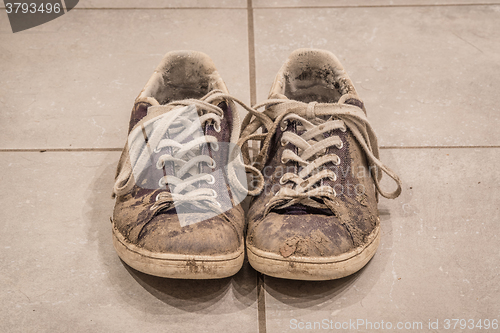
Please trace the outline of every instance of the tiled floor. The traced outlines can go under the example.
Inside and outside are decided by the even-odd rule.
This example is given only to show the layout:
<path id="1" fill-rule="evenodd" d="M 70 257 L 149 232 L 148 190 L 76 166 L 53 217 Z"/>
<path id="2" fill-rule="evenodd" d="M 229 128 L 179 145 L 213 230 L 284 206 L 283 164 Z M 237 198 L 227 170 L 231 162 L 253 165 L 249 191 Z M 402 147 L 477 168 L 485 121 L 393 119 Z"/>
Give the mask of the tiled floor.
<path id="1" fill-rule="evenodd" d="M 39 27 L 12 35 L 5 10 L 0 11 L 0 185 L 0 319 L 2 332 L 311 332 L 339 331 L 338 325 L 355 332 L 388 331 L 431 331 L 500 332 L 500 329 L 470 328 L 470 320 L 500 320 L 500 115 L 500 1 L 446 0 L 348 1 L 252 0 L 214 1 L 152 1 L 82 0 L 72 12 Z M 119 260 L 112 246 L 109 218 L 114 204 L 111 196 L 115 167 L 125 140 L 131 105 L 165 52 L 178 49 L 197 49 L 211 55 L 233 95 L 250 104 L 265 99 L 275 74 L 290 52 L 299 47 L 325 48 L 337 54 L 362 96 L 382 147 L 382 160 L 400 174 L 405 188 L 398 200 L 380 200 L 383 240 L 374 259 L 356 275 L 336 281 L 312 282 L 280 280 L 259 275 L 247 264 L 235 277 L 214 281 L 189 281 L 154 278 L 130 269 Z M 446 319 L 465 319 L 467 328 L 446 329 Z M 396 329 L 397 322 L 408 325 L 406 330 Z"/>

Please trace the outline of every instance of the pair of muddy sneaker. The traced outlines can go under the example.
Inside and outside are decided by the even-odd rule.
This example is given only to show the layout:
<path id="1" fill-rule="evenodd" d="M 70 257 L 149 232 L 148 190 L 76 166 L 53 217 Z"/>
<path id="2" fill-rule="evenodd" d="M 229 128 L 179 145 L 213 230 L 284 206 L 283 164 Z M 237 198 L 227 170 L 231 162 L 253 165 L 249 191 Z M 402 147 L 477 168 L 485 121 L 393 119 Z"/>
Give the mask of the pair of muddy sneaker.
<path id="1" fill-rule="evenodd" d="M 203 53 L 191 51 L 172 52 L 167 54 L 137 98 L 131 115 L 128 140 L 119 162 L 114 190 L 116 202 L 112 220 L 114 246 L 122 260 L 132 267 L 147 274 L 173 278 L 206 279 L 228 277 L 239 271 L 243 263 L 246 249 L 249 262 L 256 270 L 271 276 L 290 279 L 323 280 L 340 278 L 358 271 L 373 257 L 380 241 L 380 222 L 377 207 L 377 193 L 394 199 L 401 191 L 399 178 L 379 161 L 376 137 L 366 117 L 365 108 L 351 81 L 334 55 L 323 50 L 301 49 L 292 53 L 277 75 L 267 101 L 250 108 L 231 96 L 210 58 Z M 397 182 L 397 191 L 384 193 L 378 185 L 383 171 Z M 235 104 L 241 105 L 249 112 L 241 124 Z M 242 208 L 241 202 L 248 194 L 252 197 L 247 214 Z M 249 149 L 249 142 L 258 149 Z"/>

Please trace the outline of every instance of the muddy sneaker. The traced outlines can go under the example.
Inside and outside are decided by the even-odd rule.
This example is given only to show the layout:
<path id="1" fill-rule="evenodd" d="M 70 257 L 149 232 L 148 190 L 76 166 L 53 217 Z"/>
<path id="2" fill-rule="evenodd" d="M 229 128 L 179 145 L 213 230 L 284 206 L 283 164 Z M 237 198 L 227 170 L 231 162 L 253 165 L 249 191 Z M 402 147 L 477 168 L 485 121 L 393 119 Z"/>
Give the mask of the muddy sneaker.
<path id="1" fill-rule="evenodd" d="M 228 95 L 226 87 L 209 57 L 202 53 L 191 51 L 168 52 L 136 100 L 131 116 L 128 139 L 119 162 L 114 189 L 116 200 L 112 221 L 114 246 L 121 259 L 133 268 L 151 275 L 174 278 L 203 279 L 220 278 L 233 275 L 241 268 L 244 258 L 244 212 L 239 204 L 246 195 L 245 169 L 238 170 L 239 154 L 235 144 L 240 134 L 240 124 L 235 102 L 242 103 Z"/>
<path id="2" fill-rule="evenodd" d="M 377 204 L 377 192 L 388 198 L 396 198 L 402 190 L 397 176 L 380 162 L 376 137 L 366 117 L 364 106 L 351 81 L 336 57 L 332 53 L 320 50 L 300 49 L 292 53 L 277 75 L 270 93 L 269 99 L 254 108 L 266 107 L 263 113 L 273 121 L 271 125 L 252 113 L 245 118 L 240 143 L 244 148 L 247 140 L 260 140 L 261 150 L 254 160 L 254 165 L 264 177 L 264 185 L 260 180 L 255 192 L 261 192 L 252 201 L 248 215 L 247 250 L 249 262 L 256 270 L 271 276 L 290 279 L 315 280 L 337 279 L 354 273 L 362 268 L 373 256 L 380 241 L 380 225 Z M 381 190 L 379 184 L 383 170 L 396 181 L 398 188 L 389 194 Z M 258 128 L 262 128 L 264 134 L 258 134 Z"/>

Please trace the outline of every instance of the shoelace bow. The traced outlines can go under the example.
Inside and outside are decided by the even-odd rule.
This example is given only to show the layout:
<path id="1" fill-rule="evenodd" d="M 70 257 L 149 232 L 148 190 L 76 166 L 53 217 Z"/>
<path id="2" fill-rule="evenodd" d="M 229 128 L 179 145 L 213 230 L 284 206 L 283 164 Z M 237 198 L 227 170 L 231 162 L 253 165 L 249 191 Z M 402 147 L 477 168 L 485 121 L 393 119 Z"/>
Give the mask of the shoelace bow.
<path id="1" fill-rule="evenodd" d="M 297 121 L 301 123 L 305 130 L 301 136 L 289 131 L 284 132 L 281 139 L 283 145 L 291 143 L 302 152 L 298 155 L 290 149 L 284 149 L 282 156 L 282 163 L 293 161 L 298 163 L 302 168 L 298 173 L 285 173 L 280 180 L 280 185 L 293 184 L 281 188 L 270 201 L 267 205 L 265 215 L 273 208 L 285 208 L 298 203 L 317 208 L 332 208 L 332 202 L 336 194 L 332 187 L 323 185 L 314 187 L 319 181 L 326 178 L 335 181 L 337 176 L 331 169 L 318 170 L 326 163 L 340 164 L 340 158 L 335 154 L 320 155 L 328 148 L 334 146 L 340 149 L 344 145 L 338 136 L 323 137 L 323 133 L 338 129 L 344 131 L 348 128 L 355 137 L 368 157 L 368 162 L 377 191 L 386 198 L 396 198 L 401 192 L 401 182 L 397 175 L 379 160 L 379 150 L 376 136 L 363 110 L 358 107 L 345 103 L 346 100 L 356 98 L 351 95 L 345 95 L 336 103 L 305 103 L 293 100 L 271 99 L 257 105 L 245 118 L 242 125 L 244 129 L 238 143 L 243 147 L 245 162 L 249 163 L 250 159 L 247 145 L 249 140 L 257 140 L 262 142 L 262 147 L 254 162 L 253 173 L 258 173 L 259 181 L 257 186 L 252 192 L 260 193 L 264 187 L 263 177 L 261 170 L 268 157 L 271 140 L 278 127 L 289 121 Z M 397 184 L 397 189 L 392 192 L 384 192 L 380 186 L 382 171 L 391 177 Z M 257 110 L 266 107 L 263 113 L 275 122 L 262 121 Z M 308 120 L 328 118 L 328 120 L 315 124 Z M 265 128 L 267 133 L 262 134 L 256 133 L 261 128 Z M 322 204 L 311 198 L 321 198 Z"/>
<path id="2" fill-rule="evenodd" d="M 214 169 L 215 161 L 210 156 L 199 154 L 199 146 L 209 144 L 215 152 L 219 149 L 216 136 L 207 135 L 201 130 L 207 122 L 213 122 L 215 131 L 220 133 L 221 127 L 221 120 L 224 116 L 223 110 L 215 104 L 225 101 L 233 101 L 248 109 L 246 105 L 237 99 L 219 90 L 214 90 L 200 99 L 188 99 L 152 107 L 152 116 L 157 112 L 161 115 L 168 112 L 168 117 L 146 117 L 141 120 L 130 133 L 128 143 L 120 160 L 114 188 L 114 195 L 126 194 L 131 190 L 135 183 L 133 175 L 139 173 L 149 160 L 152 152 L 159 154 L 163 151 L 155 167 L 161 170 L 168 161 L 174 163 L 175 169 L 175 175 L 167 175 L 159 179 L 159 188 L 164 187 L 167 183 L 170 190 L 161 192 L 157 195 L 155 204 L 151 205 L 151 210 L 169 209 L 173 208 L 175 204 L 190 203 L 201 209 L 207 208 L 222 214 L 221 205 L 217 200 L 217 194 L 213 189 L 194 186 L 202 182 L 214 185 L 215 179 L 212 174 L 200 173 L 198 167 L 200 163 L 206 163 Z M 246 193 L 247 189 L 238 179 L 234 170 L 235 166 L 242 163 L 236 150 L 232 149 L 230 153 L 227 169 L 228 177 L 233 189 Z M 141 136 L 149 131 L 147 143 L 148 149 L 144 149 L 144 140 Z M 193 139 L 184 143 L 180 143 L 191 136 Z M 165 138 L 167 131 L 172 138 Z M 198 117 L 198 110 L 202 110 L 202 115 Z M 165 148 L 170 148 L 171 153 L 167 153 Z M 131 159 L 137 162 L 132 166 Z M 193 108 L 186 111 L 185 107 Z M 133 142 L 140 142 L 136 146 Z"/>

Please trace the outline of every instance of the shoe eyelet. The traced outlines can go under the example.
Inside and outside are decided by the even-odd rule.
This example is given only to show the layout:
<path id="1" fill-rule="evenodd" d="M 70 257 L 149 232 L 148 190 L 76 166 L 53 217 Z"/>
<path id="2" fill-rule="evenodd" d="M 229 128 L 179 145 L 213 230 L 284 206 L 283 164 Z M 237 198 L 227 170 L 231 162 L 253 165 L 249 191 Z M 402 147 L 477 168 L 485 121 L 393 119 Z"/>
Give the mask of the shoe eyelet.
<path id="1" fill-rule="evenodd" d="M 159 159 L 156 165 L 157 170 L 158 169 L 162 169 L 163 168 L 165 164 L 164 161 L 160 160 Z"/>
<path id="2" fill-rule="evenodd" d="M 341 160 L 342 159 L 338 158 L 336 163 L 334 164 L 337 166 L 341 164 Z"/>
<path id="3" fill-rule="evenodd" d="M 219 146 L 217 142 L 211 142 L 210 144 L 213 151 L 217 151 L 219 150 Z"/>
<path id="4" fill-rule="evenodd" d="M 161 193 L 158 193 L 155 199 L 156 203 L 159 199 L 159 197 Z"/>
<path id="5" fill-rule="evenodd" d="M 215 169 L 216 167 L 216 163 L 214 159 L 212 159 L 212 161 L 211 165 L 209 165 L 210 168 Z"/>
<path id="6" fill-rule="evenodd" d="M 215 190 L 211 189 L 212 193 L 212 197 L 217 198 L 217 192 Z"/>
<path id="7" fill-rule="evenodd" d="M 287 182 L 283 181 L 283 177 L 282 176 L 279 180 L 279 184 L 283 185 L 287 184 L 285 183 Z"/>
<path id="8" fill-rule="evenodd" d="M 159 153 L 161 150 L 162 149 L 157 147 L 152 151 L 155 153 Z"/>
<path id="9" fill-rule="evenodd" d="M 343 146 L 343 141 L 340 141 L 340 145 L 337 145 L 338 150 L 339 149 L 342 149 L 344 145 Z"/>
<path id="10" fill-rule="evenodd" d="M 206 182 L 208 183 L 207 184 L 213 185 L 214 183 L 215 185 L 215 177 L 212 175 L 208 175 L 210 176 L 210 180 Z"/>
<path id="11" fill-rule="evenodd" d="M 217 201 L 214 202 L 216 203 L 218 207 L 222 207 L 221 203 Z"/>
<path id="12" fill-rule="evenodd" d="M 347 132 L 345 131 L 347 130 L 345 126 L 344 126 L 339 129 L 343 132 Z"/>
<path id="13" fill-rule="evenodd" d="M 286 120 L 284 120 L 280 127 L 281 131 L 285 131 L 287 129 L 288 125 L 288 121 Z"/>
<path id="14" fill-rule="evenodd" d="M 167 185 L 166 184 L 164 180 L 164 178 L 160 178 L 160 180 L 158 182 L 159 187 L 163 187 Z"/>
<path id="15" fill-rule="evenodd" d="M 281 146 L 285 146 L 289 143 L 288 142 L 281 140 L 280 143 L 281 141 Z"/>
<path id="16" fill-rule="evenodd" d="M 221 131 L 221 127 L 220 123 L 215 122 L 214 125 L 214 130 L 218 133 L 222 132 Z"/>

